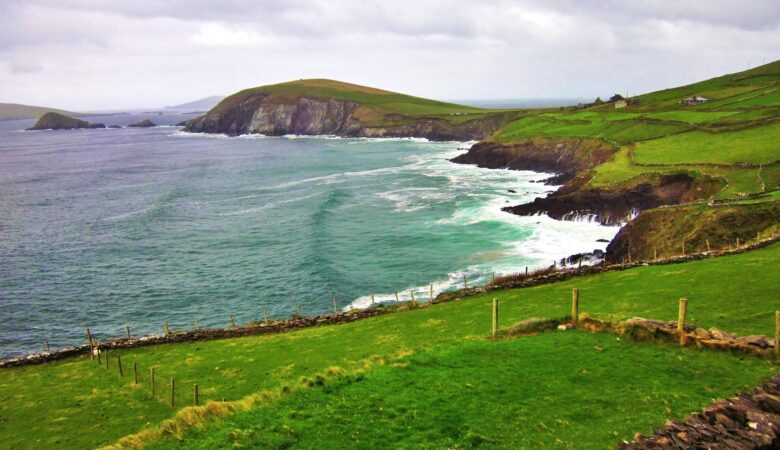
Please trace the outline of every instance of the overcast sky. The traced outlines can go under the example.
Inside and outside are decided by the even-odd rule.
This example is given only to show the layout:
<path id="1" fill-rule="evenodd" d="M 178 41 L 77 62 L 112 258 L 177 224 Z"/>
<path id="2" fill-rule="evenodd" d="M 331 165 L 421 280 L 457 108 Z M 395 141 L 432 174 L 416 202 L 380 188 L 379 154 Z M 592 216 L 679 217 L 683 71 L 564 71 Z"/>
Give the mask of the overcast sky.
<path id="1" fill-rule="evenodd" d="M 526 0 L 402 0 L 380 1 L 340 0 L 168 0 L 99 1 L 95 0 L 0 0 L 0 102 L 13 102 L 79 110 L 157 107 L 181 103 L 212 95 L 226 95 L 243 88 L 302 78 L 333 78 L 437 99 L 588 98 L 619 93 L 635 94 L 707 78 L 780 59 L 780 0 L 646 0 L 642 1 Z"/>

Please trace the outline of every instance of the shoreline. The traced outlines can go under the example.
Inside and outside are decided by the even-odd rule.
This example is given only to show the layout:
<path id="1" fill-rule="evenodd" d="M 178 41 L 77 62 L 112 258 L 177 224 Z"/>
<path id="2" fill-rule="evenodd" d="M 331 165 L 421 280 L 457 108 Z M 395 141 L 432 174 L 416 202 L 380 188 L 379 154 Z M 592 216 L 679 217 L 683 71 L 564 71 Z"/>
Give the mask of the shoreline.
<path id="1" fill-rule="evenodd" d="M 391 313 L 406 311 L 484 294 L 495 291 L 530 287 L 549 284 L 574 278 L 602 273 L 627 270 L 635 267 L 657 265 L 669 265 L 739 254 L 765 247 L 780 242 L 780 235 L 773 238 L 766 239 L 738 248 L 676 256 L 652 261 L 636 261 L 626 264 L 619 264 L 587 266 L 537 274 L 530 274 L 529 278 L 511 279 L 495 285 L 487 285 L 441 293 L 434 298 L 432 302 L 399 302 L 396 308 L 386 308 L 380 305 L 376 307 L 339 313 L 264 322 L 253 322 L 242 326 L 179 331 L 166 335 L 147 335 L 134 339 L 121 338 L 96 343 L 99 349 L 114 349 L 221 339 L 227 339 L 253 335 L 275 334 L 323 325 L 335 325 Z M 92 348 L 88 343 L 47 352 L 33 353 L 11 358 L 0 358 L 0 370 L 8 368 L 39 364 L 81 355 L 89 355 Z"/>

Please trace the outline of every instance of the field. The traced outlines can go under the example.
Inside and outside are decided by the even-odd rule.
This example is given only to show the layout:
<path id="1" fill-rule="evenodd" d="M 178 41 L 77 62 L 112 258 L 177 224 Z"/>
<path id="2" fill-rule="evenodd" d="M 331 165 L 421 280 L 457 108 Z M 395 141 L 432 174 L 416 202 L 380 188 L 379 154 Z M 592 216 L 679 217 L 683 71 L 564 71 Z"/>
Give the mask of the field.
<path id="1" fill-rule="evenodd" d="M 285 334 L 142 348 L 113 352 L 109 371 L 88 358 L 75 358 L 54 363 L 0 371 L 0 442 L 12 442 L 15 448 L 38 448 L 45 445 L 60 448 L 84 448 L 105 445 L 149 427 L 154 427 L 181 407 L 192 403 L 192 386 L 199 383 L 202 399 L 237 401 L 258 392 L 300 385 L 301 377 L 314 377 L 336 366 L 349 373 L 412 354 L 485 339 L 490 330 L 490 302 L 493 297 L 501 299 L 500 326 L 505 327 L 529 317 L 563 317 L 568 314 L 571 288 L 581 289 L 581 310 L 607 320 L 624 320 L 634 316 L 675 320 L 679 296 L 689 297 L 690 322 L 706 327 L 716 327 L 741 334 L 773 334 L 775 309 L 780 292 L 780 274 L 775 269 L 780 261 L 780 246 L 776 246 L 738 255 L 681 264 L 643 267 L 585 277 L 535 288 L 510 290 L 378 317 L 346 325 L 318 327 Z M 176 408 L 170 408 L 168 382 L 174 376 L 177 384 Z M 156 368 L 156 399 L 149 398 L 149 368 Z M 602 384 L 592 395 L 611 396 L 612 385 Z M 135 387 L 131 375 L 133 362 L 140 368 L 141 382 Z M 122 379 L 117 372 L 115 356 L 121 356 L 126 374 Z M 733 379 L 735 387 L 756 381 L 751 377 Z M 760 272 L 762 283 L 732 283 L 736 279 L 753 280 Z M 646 422 L 660 425 L 666 416 L 657 414 Z"/>
<path id="2" fill-rule="evenodd" d="M 712 398 L 726 397 L 756 384 L 773 372 L 770 363 L 751 358 L 737 359 L 730 355 L 669 346 L 625 342 L 610 335 L 570 331 L 493 342 L 482 340 L 465 342 L 408 356 L 360 374 L 345 374 L 296 391 L 277 400 L 270 400 L 251 411 L 241 412 L 201 429 L 191 428 L 180 438 L 170 436 L 149 448 L 214 448 L 222 446 L 245 448 L 461 448 L 468 447 L 533 449 L 546 448 L 588 449 L 609 448 L 622 440 L 630 440 L 637 431 L 649 435 L 662 418 L 681 417 L 710 403 Z"/>

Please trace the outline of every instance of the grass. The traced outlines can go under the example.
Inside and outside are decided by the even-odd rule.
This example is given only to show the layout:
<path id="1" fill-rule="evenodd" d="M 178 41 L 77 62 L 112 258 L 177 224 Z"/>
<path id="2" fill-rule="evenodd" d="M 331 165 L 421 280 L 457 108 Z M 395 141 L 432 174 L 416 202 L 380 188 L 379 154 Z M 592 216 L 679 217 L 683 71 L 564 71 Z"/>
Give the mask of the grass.
<path id="1" fill-rule="evenodd" d="M 728 132 L 716 132 L 695 131 L 637 144 L 634 154 L 636 163 L 641 164 L 663 164 L 667 165 L 682 164 L 731 164 L 744 163 L 765 164 L 780 160 L 780 147 L 776 144 L 780 138 L 780 125 L 774 124 L 760 127 Z"/>
<path id="2" fill-rule="evenodd" d="M 153 449 L 196 448 L 364 448 L 566 448 L 570 449 L 609 448 L 639 432 L 648 434 L 667 419 L 680 418 L 711 403 L 712 399 L 726 397 L 751 388 L 775 371 L 769 362 L 751 358 L 736 358 L 729 354 L 668 346 L 626 342 L 611 335 L 569 331 L 501 341 L 467 341 L 407 357 L 357 375 L 343 375 L 333 380 L 315 379 L 312 386 L 200 428 L 190 428 L 179 438 L 170 436 L 148 447 Z"/>
<path id="3" fill-rule="evenodd" d="M 46 445 L 61 448 L 86 448 L 106 444 L 172 416 L 175 410 L 166 405 L 168 379 L 175 376 L 180 393 L 178 405 L 190 404 L 192 384 L 200 384 L 203 400 L 236 400 L 259 391 L 296 383 L 298 379 L 338 366 L 350 371 L 362 368 L 373 357 L 387 358 L 406 352 L 420 353 L 429 349 L 463 341 L 484 338 L 490 328 L 490 304 L 493 297 L 501 299 L 501 327 L 531 317 L 562 317 L 568 313 L 571 287 L 581 290 L 581 310 L 603 319 L 622 320 L 635 316 L 675 320 L 678 297 L 688 297 L 690 321 L 706 327 L 714 326 L 740 334 L 772 334 L 780 289 L 780 273 L 774 269 L 780 264 L 780 246 L 775 245 L 755 252 L 683 264 L 642 267 L 526 289 L 510 290 L 338 326 L 319 327 L 286 334 L 140 348 L 119 351 L 126 369 L 136 362 L 142 369 L 142 387 L 135 390 L 129 377 L 120 380 L 115 370 L 107 371 L 89 359 L 77 358 L 43 365 L 0 370 L 0 442 L 12 443 L 15 448 L 39 448 Z M 149 400 L 146 375 L 150 367 L 157 367 L 158 399 Z M 762 283 L 736 283 L 732 280 L 752 280 L 760 273 Z"/>

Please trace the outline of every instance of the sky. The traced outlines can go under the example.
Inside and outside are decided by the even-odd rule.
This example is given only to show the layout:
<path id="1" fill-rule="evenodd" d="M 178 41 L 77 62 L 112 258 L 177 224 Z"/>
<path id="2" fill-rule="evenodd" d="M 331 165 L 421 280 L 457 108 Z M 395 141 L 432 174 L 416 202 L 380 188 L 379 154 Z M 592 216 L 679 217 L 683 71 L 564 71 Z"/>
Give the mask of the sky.
<path id="1" fill-rule="evenodd" d="M 593 98 L 617 93 L 633 95 L 722 75 L 780 59 L 780 0 L 598 0 L 402 0 L 380 1 L 356 0 L 169 0 L 100 1 L 96 0 L 0 0 L 0 102 L 13 102 L 81 111 L 162 107 L 213 95 L 227 95 L 244 88 L 303 78 L 330 78 L 438 99 L 451 100 L 478 99 Z"/>

